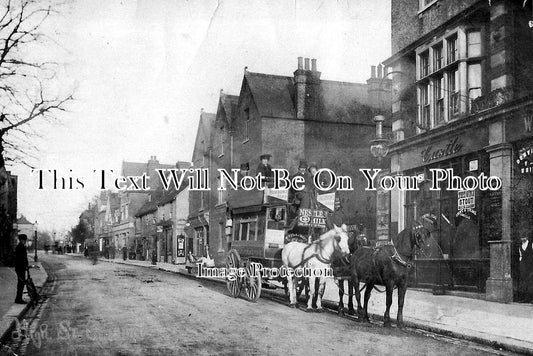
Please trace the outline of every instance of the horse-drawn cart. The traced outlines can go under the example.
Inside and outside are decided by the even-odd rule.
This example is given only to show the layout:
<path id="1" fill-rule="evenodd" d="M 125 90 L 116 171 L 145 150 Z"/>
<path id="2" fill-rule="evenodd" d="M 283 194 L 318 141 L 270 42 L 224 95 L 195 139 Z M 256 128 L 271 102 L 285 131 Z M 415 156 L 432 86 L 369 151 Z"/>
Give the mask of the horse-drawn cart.
<path id="1" fill-rule="evenodd" d="M 239 190 L 231 192 L 229 199 L 233 225 L 231 248 L 226 258 L 226 267 L 230 275 L 226 279 L 227 288 L 231 296 L 238 297 L 243 289 L 248 300 L 255 302 L 260 298 L 262 287 L 277 288 L 282 286 L 271 282 L 278 281 L 286 288 L 286 280 L 274 271 L 282 266 L 281 255 L 284 246 L 288 241 L 301 240 L 307 243 L 307 238 L 313 231 L 322 232 L 326 225 L 327 211 L 304 209 L 297 210 L 288 200 L 288 192 L 267 189 L 263 191 L 257 190 L 249 191 Z M 301 234 L 295 233 L 299 229 L 306 232 Z M 267 271 L 273 271 L 272 275 Z"/>

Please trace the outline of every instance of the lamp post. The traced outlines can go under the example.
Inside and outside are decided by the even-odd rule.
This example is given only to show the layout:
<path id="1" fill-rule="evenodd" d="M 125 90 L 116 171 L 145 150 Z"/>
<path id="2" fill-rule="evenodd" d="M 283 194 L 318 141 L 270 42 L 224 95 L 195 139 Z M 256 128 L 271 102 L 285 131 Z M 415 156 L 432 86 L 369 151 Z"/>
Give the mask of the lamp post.
<path id="1" fill-rule="evenodd" d="M 370 149 L 371 153 L 374 157 L 378 158 L 379 161 L 387 155 L 389 150 L 389 145 L 392 141 L 383 136 L 383 123 L 386 118 L 382 115 L 376 115 L 373 119 L 376 125 L 376 138 L 370 141 L 371 144 Z"/>
<path id="2" fill-rule="evenodd" d="M 38 225 L 37 221 L 35 221 L 34 226 L 34 262 L 38 262 L 37 249 L 37 229 Z"/>

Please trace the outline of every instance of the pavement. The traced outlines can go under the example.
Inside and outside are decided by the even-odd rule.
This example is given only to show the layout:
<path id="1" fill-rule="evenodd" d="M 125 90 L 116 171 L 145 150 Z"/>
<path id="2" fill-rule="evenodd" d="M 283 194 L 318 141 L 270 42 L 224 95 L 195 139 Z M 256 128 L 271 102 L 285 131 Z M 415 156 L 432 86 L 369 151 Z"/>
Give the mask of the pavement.
<path id="1" fill-rule="evenodd" d="M 14 302 L 16 294 L 17 276 L 13 267 L 0 267 L 0 285 L 2 286 L 0 289 L 0 341 L 4 340 L 15 324 L 15 320 L 21 321 L 29 307 L 28 305 L 16 304 Z M 43 287 L 47 280 L 48 276 L 40 262 L 34 262 L 33 255 L 28 254 L 28 260 L 31 266 L 38 266 L 38 268 L 30 268 L 30 274 L 32 279 L 38 291 Z M 25 287 L 23 299 L 29 302 L 30 298 L 26 293 L 26 289 Z"/>
<path id="2" fill-rule="evenodd" d="M 457 296 L 445 295 L 436 296 L 429 292 L 420 290 L 408 289 L 406 296 L 404 308 L 404 322 L 405 326 L 476 342 L 509 351 L 533 355 L 533 304 L 526 304 L 518 303 L 504 304 Z M 101 259 L 100 261 L 131 265 L 162 270 L 198 278 L 195 274 L 196 270 L 189 274 L 185 266 L 159 262 L 154 266 L 150 261 L 124 260 L 118 258 L 109 260 Z M 381 320 L 385 309 L 385 293 L 380 293 L 373 291 L 369 304 L 368 310 L 374 320 Z M 324 296 L 324 305 L 336 309 L 338 301 L 338 289 L 333 279 L 328 279 Z M 395 320 L 397 309 L 397 295 L 395 290 L 390 315 Z M 263 289 L 262 293 L 284 295 L 283 289 Z M 225 284 L 225 279 L 209 278 Z M 83 258 L 83 255 L 72 254 L 70 255 Z M 345 296 L 345 304 L 348 296 Z"/>

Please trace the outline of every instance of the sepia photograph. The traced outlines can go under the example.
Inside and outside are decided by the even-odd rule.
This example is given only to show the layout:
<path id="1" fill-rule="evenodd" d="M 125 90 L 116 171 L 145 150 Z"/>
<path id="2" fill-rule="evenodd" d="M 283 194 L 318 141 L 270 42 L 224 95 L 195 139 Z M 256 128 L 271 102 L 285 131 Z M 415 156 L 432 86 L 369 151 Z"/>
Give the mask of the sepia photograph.
<path id="1" fill-rule="evenodd" d="M 0 356 L 318 355 L 533 355 L 533 0 L 0 0 Z"/>

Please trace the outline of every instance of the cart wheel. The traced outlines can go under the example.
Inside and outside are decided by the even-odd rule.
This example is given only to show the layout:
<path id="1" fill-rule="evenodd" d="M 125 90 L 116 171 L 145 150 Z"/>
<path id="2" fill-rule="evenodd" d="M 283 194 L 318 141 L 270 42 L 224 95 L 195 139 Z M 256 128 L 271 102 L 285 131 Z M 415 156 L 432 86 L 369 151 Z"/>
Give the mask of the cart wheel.
<path id="1" fill-rule="evenodd" d="M 240 294 L 242 286 L 241 281 L 236 272 L 232 276 L 231 280 L 226 276 L 226 285 L 229 292 L 232 297 L 238 297 Z M 232 249 L 227 256 L 226 261 L 226 268 L 228 272 L 233 269 L 237 269 L 241 267 L 241 262 L 239 253 L 236 250 Z"/>
<path id="2" fill-rule="evenodd" d="M 260 272 L 254 274 L 252 271 L 252 267 L 250 263 L 248 263 L 245 270 L 245 275 L 243 283 L 244 285 L 246 295 L 249 301 L 256 302 L 259 298 L 261 293 L 262 285 L 262 280 Z"/>

